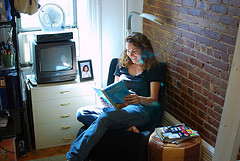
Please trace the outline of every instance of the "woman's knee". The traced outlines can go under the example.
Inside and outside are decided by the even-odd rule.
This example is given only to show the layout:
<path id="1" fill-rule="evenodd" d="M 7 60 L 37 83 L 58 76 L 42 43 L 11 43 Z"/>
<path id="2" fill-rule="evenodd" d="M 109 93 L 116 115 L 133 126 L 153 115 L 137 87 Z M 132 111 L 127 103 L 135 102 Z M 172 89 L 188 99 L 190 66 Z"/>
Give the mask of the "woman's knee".
<path id="1" fill-rule="evenodd" d="M 98 117 L 95 113 L 92 113 L 85 109 L 81 109 L 81 108 L 77 110 L 76 116 L 78 121 L 83 123 L 84 125 L 89 126 L 90 126 L 92 122 L 96 120 Z"/>

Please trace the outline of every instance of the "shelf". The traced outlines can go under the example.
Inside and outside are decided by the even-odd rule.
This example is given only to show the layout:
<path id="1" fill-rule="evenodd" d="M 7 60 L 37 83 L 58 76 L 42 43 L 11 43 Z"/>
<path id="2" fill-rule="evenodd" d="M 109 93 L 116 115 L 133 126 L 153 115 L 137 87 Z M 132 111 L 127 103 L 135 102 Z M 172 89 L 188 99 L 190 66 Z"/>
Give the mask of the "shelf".
<path id="1" fill-rule="evenodd" d="M 16 67 L 14 66 L 12 67 L 0 67 L 0 71 L 12 70 L 16 70 Z"/>
<path id="2" fill-rule="evenodd" d="M 12 21 L 0 21 L 0 28 L 8 28 L 12 27 Z"/>

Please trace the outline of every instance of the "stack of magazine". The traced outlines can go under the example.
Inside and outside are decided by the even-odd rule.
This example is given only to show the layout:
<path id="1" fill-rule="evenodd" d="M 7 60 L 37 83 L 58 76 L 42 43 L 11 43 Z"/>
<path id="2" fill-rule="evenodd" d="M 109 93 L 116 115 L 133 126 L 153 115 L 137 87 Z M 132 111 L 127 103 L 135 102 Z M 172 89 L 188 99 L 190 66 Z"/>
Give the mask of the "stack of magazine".
<path id="1" fill-rule="evenodd" d="M 161 139 L 163 142 L 172 143 L 179 143 L 185 140 L 190 139 L 196 137 L 197 137 L 200 135 L 196 132 L 198 131 L 193 130 L 185 125 L 186 124 L 176 124 L 176 125 L 164 127 L 159 127 L 155 128 L 155 130 L 157 134 Z"/>

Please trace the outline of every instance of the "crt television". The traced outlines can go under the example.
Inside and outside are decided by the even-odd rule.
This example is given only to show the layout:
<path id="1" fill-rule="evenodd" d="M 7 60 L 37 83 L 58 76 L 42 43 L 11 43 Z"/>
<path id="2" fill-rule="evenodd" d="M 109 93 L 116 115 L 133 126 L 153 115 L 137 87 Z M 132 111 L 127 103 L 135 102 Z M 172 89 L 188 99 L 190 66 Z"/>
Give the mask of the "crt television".
<path id="1" fill-rule="evenodd" d="M 49 83 L 65 81 L 72 80 L 76 79 L 76 55 L 75 42 L 74 42 L 70 40 L 68 41 L 49 42 L 47 43 L 39 43 L 33 42 L 33 60 L 34 58 L 33 72 L 35 76 L 37 83 Z"/>

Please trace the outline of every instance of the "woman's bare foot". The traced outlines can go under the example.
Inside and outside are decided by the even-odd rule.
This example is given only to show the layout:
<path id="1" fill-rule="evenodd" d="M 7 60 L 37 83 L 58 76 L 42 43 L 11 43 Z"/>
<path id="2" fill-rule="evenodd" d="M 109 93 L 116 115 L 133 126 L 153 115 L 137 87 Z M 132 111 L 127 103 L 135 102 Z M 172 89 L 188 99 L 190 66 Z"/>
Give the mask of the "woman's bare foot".
<path id="1" fill-rule="evenodd" d="M 139 133 L 140 132 L 139 129 L 138 129 L 134 126 L 130 126 L 132 127 L 128 128 L 128 131 L 131 131 L 135 133 Z"/>

